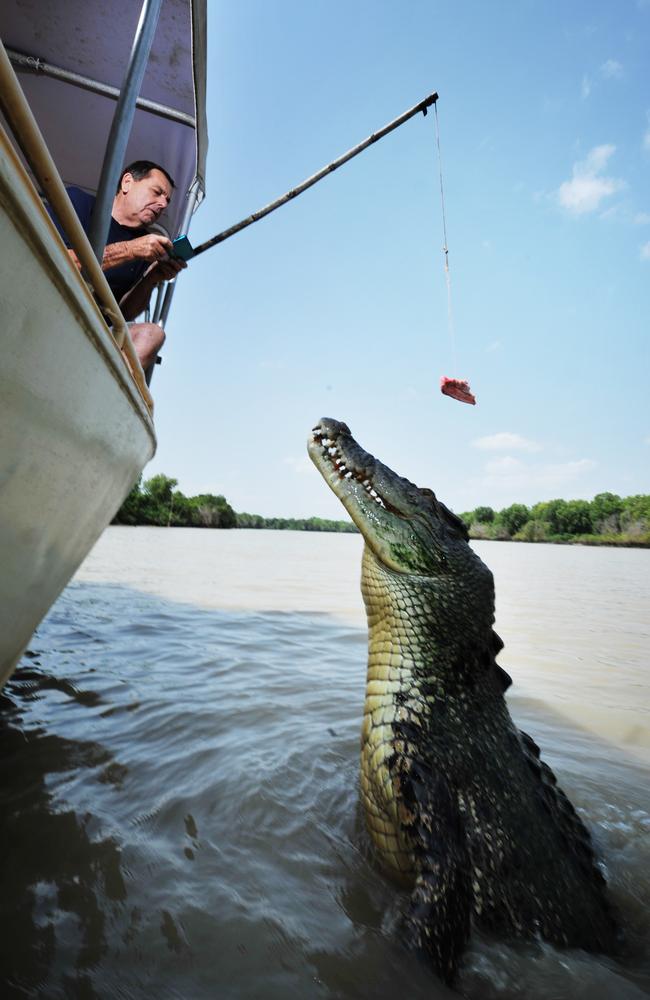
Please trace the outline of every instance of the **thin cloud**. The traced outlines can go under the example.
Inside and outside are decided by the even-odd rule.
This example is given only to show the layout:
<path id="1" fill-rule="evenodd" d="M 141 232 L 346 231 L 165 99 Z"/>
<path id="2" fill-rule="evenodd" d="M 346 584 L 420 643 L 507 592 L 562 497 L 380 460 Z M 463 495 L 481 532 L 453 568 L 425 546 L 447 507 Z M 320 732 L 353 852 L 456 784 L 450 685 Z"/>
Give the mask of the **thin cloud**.
<path id="1" fill-rule="evenodd" d="M 650 152 L 650 111 L 646 112 L 646 116 L 648 123 L 646 130 L 643 137 L 643 146 L 644 150 Z"/>
<path id="2" fill-rule="evenodd" d="M 614 154 L 616 147 L 610 144 L 603 144 L 592 149 L 585 159 L 574 164 L 572 180 L 563 182 L 558 190 L 557 195 L 560 205 L 572 214 L 579 215 L 597 210 L 604 198 L 609 197 L 626 186 L 624 180 L 602 175 L 610 157 Z"/>
<path id="3" fill-rule="evenodd" d="M 502 348 L 502 342 L 499 340 L 495 340 L 490 343 L 486 348 L 486 353 L 490 353 L 498 351 Z"/>
<path id="4" fill-rule="evenodd" d="M 536 442 L 527 439 L 518 434 L 510 432 L 500 432 L 492 435 L 486 436 L 476 439 L 473 443 L 474 446 L 482 450 L 493 451 L 515 451 L 536 452 L 542 449 Z"/>
<path id="5" fill-rule="evenodd" d="M 588 76 L 584 75 L 582 79 L 581 86 L 581 97 L 584 101 L 588 98 L 591 92 L 591 82 Z"/>
<path id="6" fill-rule="evenodd" d="M 612 59 L 608 59 L 600 66 L 600 71 L 602 76 L 607 79 L 617 78 L 621 78 L 623 73 L 623 66 L 616 60 Z"/>
<path id="7" fill-rule="evenodd" d="M 478 484 L 485 489 L 491 488 L 504 489 L 510 492 L 531 493 L 538 496 L 542 492 L 560 489 L 575 483 L 596 467 L 597 462 L 586 458 L 563 463 L 535 465 L 523 462 L 511 456 L 505 456 L 485 464 L 485 474 Z"/>
<path id="8" fill-rule="evenodd" d="M 591 471 L 596 467 L 597 463 L 591 459 L 581 459 L 562 463 L 545 465 L 540 471 L 541 475 L 546 478 L 549 482 L 556 483 L 569 482 L 574 481 L 586 473 Z"/>
<path id="9" fill-rule="evenodd" d="M 640 212 L 635 215 L 633 222 L 638 225 L 644 225 L 650 223 L 650 213 L 644 212 Z"/>
<path id="10" fill-rule="evenodd" d="M 641 246 L 640 251 L 640 256 L 641 260 L 650 260 L 650 240 Z"/>

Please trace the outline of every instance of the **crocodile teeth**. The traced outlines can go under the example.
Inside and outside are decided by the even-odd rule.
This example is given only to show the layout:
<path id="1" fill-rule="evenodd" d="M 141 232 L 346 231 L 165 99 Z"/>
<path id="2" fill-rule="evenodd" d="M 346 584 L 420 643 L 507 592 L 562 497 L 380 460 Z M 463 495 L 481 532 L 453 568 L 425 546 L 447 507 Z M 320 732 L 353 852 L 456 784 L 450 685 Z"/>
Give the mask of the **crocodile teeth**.
<path id="1" fill-rule="evenodd" d="M 314 434 L 314 438 L 322 447 L 322 454 L 324 458 L 328 459 L 340 480 L 354 481 L 358 483 L 375 503 L 386 510 L 386 504 L 372 485 L 372 481 L 367 475 L 365 469 L 348 469 L 345 459 L 334 439 L 325 437 L 321 434 Z"/>

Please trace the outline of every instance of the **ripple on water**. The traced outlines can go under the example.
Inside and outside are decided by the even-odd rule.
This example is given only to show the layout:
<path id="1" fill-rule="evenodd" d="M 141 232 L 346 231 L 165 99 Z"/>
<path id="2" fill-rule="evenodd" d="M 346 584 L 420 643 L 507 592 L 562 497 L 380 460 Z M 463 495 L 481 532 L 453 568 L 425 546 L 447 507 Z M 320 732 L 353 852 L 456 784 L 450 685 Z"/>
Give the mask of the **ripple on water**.
<path id="1" fill-rule="evenodd" d="M 32 641 L 32 648 L 4 697 L 0 731 L 6 876 L 0 905 L 5 932 L 0 952 L 6 995 L 226 998 L 443 997 L 452 995 L 399 944 L 398 917 L 404 898 L 375 868 L 358 803 L 358 760 L 365 668 L 366 631 L 314 614 L 205 611 L 114 586 L 75 584 L 66 591 Z M 632 763 L 594 750 L 593 741 L 524 705 L 527 728 L 541 727 L 553 752 L 546 754 L 604 847 L 617 902 L 630 915 L 636 952 L 625 965 L 541 945 L 507 945 L 475 936 L 461 978 L 462 990 L 471 997 L 638 997 L 648 981 L 648 959 L 639 943 L 647 931 L 649 830 L 639 776 Z M 616 780 L 615 795 L 608 794 L 606 776 Z"/>

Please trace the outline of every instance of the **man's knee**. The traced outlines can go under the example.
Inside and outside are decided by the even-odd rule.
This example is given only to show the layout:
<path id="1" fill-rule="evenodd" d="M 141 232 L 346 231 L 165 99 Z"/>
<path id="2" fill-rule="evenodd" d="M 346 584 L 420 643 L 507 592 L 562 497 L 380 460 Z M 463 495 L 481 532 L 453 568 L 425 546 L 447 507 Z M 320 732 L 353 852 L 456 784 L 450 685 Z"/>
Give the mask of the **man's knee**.
<path id="1" fill-rule="evenodd" d="M 143 369 L 154 363 L 157 354 L 165 340 L 165 332 L 158 324 L 150 323 L 132 323 L 129 328 L 132 341 Z"/>

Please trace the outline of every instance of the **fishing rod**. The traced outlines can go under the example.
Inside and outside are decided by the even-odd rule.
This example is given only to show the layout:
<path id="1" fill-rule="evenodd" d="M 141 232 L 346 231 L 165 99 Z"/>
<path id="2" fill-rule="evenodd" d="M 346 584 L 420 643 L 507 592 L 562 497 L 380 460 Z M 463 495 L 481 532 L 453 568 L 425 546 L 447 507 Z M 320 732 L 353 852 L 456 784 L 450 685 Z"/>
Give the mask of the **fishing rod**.
<path id="1" fill-rule="evenodd" d="M 351 159 L 420 112 L 426 117 L 428 108 L 438 100 L 438 94 L 434 92 L 380 129 L 274 201 L 232 226 L 194 248 L 186 236 L 179 236 L 173 243 L 173 255 L 187 261 L 197 256 L 234 235 L 250 225 L 258 221 L 299 195 Z"/>

